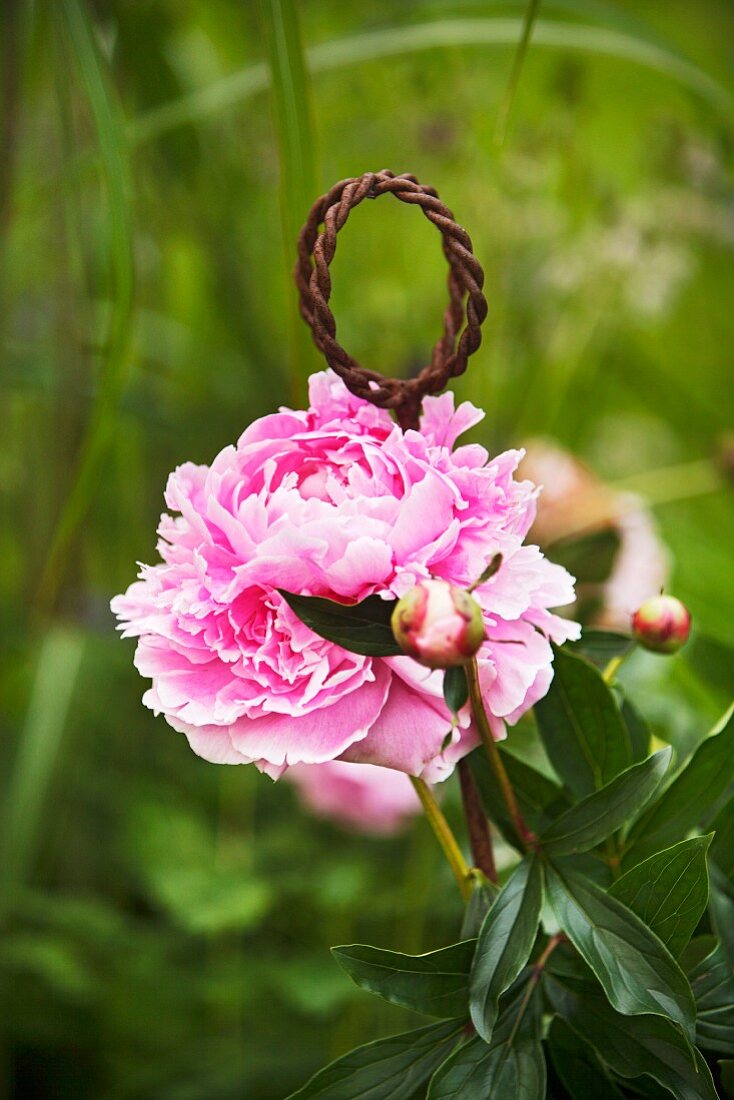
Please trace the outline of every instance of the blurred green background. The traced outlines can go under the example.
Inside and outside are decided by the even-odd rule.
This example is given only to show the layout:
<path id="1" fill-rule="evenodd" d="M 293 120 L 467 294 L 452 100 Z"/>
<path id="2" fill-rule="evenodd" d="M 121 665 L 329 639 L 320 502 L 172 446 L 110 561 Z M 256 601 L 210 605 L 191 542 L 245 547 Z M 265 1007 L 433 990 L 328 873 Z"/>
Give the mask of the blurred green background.
<path id="1" fill-rule="evenodd" d="M 689 603 L 697 629 L 692 644 L 674 661 L 635 657 L 626 675 L 637 704 L 652 722 L 672 725 L 679 754 L 687 753 L 725 706 L 734 639 L 731 370 L 734 341 L 734 209 L 730 172 L 734 130 L 734 8 L 729 0 L 544 0 L 522 65 L 528 4 L 485 0 L 313 0 L 308 3 L 150 0 L 5 0 L 0 17 L 2 158 L 0 162 L 0 501 L 2 839 L 0 843 L 0 1096 L 279 1100 L 326 1060 L 361 1042 L 411 1025 L 409 1014 L 358 993 L 327 956 L 329 944 L 359 941 L 419 952 L 450 941 L 460 922 L 451 882 L 423 821 L 395 840 L 361 838 L 307 817 L 291 789 L 248 770 L 209 766 L 139 704 L 144 685 L 132 667 L 133 644 L 116 639 L 108 599 L 134 580 L 137 560 L 152 562 L 165 477 L 182 460 L 208 461 L 256 416 L 303 397 L 305 376 L 320 364 L 296 315 L 290 276 L 295 232 L 314 198 L 339 178 L 388 166 L 434 185 L 469 230 L 486 273 L 490 312 L 483 345 L 456 389 L 488 410 L 474 436 L 495 451 L 536 434 L 553 435 L 609 481 L 645 493 L 676 564 L 671 590 Z M 438 235 L 416 212 L 386 198 L 353 213 L 333 266 L 335 311 L 343 344 L 364 363 L 391 374 L 421 366 L 438 331 L 446 290 Z M 453 814 L 457 795 L 450 780 L 445 801 Z"/>

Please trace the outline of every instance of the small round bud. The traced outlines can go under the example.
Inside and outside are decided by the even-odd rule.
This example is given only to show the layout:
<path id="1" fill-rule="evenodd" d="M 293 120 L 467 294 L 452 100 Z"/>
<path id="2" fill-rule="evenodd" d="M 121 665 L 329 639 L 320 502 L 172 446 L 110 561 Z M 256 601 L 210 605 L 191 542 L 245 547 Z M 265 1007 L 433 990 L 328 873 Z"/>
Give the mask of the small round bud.
<path id="1" fill-rule="evenodd" d="M 677 652 L 685 643 L 689 637 L 691 625 L 691 615 L 685 605 L 675 597 L 664 595 L 659 595 L 646 600 L 632 616 L 632 627 L 635 638 L 644 647 L 655 652 L 669 654 Z"/>
<path id="2" fill-rule="evenodd" d="M 394 636 L 405 653 L 429 668 L 447 668 L 464 664 L 477 652 L 485 638 L 485 629 L 481 607 L 469 593 L 442 580 L 432 579 L 419 582 L 396 604 L 391 619 Z"/>

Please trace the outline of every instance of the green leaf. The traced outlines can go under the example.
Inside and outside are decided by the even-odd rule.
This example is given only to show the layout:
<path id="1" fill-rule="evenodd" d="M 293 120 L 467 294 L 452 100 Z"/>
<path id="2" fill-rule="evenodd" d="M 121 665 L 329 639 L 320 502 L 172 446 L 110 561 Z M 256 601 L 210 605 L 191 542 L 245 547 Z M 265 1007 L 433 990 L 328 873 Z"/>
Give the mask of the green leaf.
<path id="1" fill-rule="evenodd" d="M 503 762 L 516 796 L 522 814 L 528 826 L 536 832 L 542 832 L 558 814 L 567 808 L 569 800 L 560 787 L 540 772 L 500 747 Z M 486 814 L 496 824 L 508 842 L 522 852 L 524 848 L 507 813 L 500 787 L 483 749 L 479 747 L 467 758 Z"/>
<path id="2" fill-rule="evenodd" d="M 398 1096 L 410 1097 L 431 1075 L 444 1060 L 465 1026 L 464 1021 L 443 1022 L 376 1041 L 355 1049 L 330 1064 L 315 1074 L 301 1089 L 291 1095 L 287 1100 L 394 1100 Z"/>
<path id="3" fill-rule="evenodd" d="M 541 1039 L 542 1017 L 542 1003 L 534 984 L 535 979 L 531 969 L 502 999 L 500 1014 L 490 1045 L 477 1036 L 460 1047 L 437 1069 L 430 1083 L 427 1100 L 485 1100 L 490 1096 L 495 1100 L 538 1100 L 545 1095 L 546 1071 Z"/>
<path id="4" fill-rule="evenodd" d="M 692 1038 L 694 1033 L 695 1009 L 690 985 L 679 966 L 667 949 L 642 921 L 624 905 L 591 882 L 568 870 L 550 864 L 547 868 L 547 884 L 551 905 L 560 926 L 596 975 L 613 1007 L 625 1015 L 653 1014 L 668 1017 L 681 1025 Z"/>
<path id="5" fill-rule="evenodd" d="M 705 954 L 689 968 L 688 973 L 697 1007 L 696 1040 L 701 1047 L 725 1054 L 734 1054 L 734 975 L 721 946 L 714 938 L 706 936 L 693 943 L 690 947 L 701 946 Z"/>
<path id="6" fill-rule="evenodd" d="M 709 890 L 706 856 L 711 839 L 711 835 L 684 841 L 649 858 L 628 871 L 610 887 L 609 894 L 619 900 L 640 917 L 675 957 L 678 957 L 693 933 L 707 905 Z"/>
<path id="7" fill-rule="evenodd" d="M 444 699 L 450 712 L 455 715 L 465 706 L 468 700 L 468 684 L 465 671 L 462 666 L 455 666 L 445 670 L 443 681 L 443 691 Z"/>
<path id="8" fill-rule="evenodd" d="M 280 593 L 292 609 L 306 625 L 316 633 L 352 652 L 368 656 L 394 656 L 403 654 L 395 639 L 389 622 L 396 600 L 384 600 L 374 594 L 357 604 L 345 605 L 320 597 L 305 596 L 279 589 Z"/>
<path id="9" fill-rule="evenodd" d="M 470 979 L 470 1006 L 471 1018 L 479 1035 L 489 1043 L 498 1013 L 500 996 L 510 987 L 526 964 L 536 938 L 543 901 L 543 874 L 541 865 L 535 856 L 524 858 L 503 888 L 486 917 L 479 934 Z"/>
<path id="10" fill-rule="evenodd" d="M 648 1075 L 669 1091 L 679 1100 L 718 1100 L 707 1064 L 699 1053 L 690 1047 L 681 1031 L 668 1019 L 655 1016 L 637 1017 L 633 1020 L 617 1012 L 601 997 L 592 992 L 576 990 L 555 975 L 546 972 L 543 979 L 546 994 L 554 1011 L 566 1021 L 579 1038 L 593 1046 L 601 1060 L 622 1078 L 629 1079 Z"/>
<path id="11" fill-rule="evenodd" d="M 646 760 L 629 768 L 599 790 L 589 795 L 560 816 L 541 837 L 541 846 L 548 854 L 559 855 L 588 851 L 622 826 L 628 818 L 651 798 L 667 770 L 673 750 L 667 747 Z"/>
<path id="12" fill-rule="evenodd" d="M 634 1092 L 635 1100 L 665 1100 L 669 1100 L 670 1093 L 667 1089 L 663 1088 L 649 1076 L 644 1075 L 634 1079 L 628 1087 Z"/>
<path id="13" fill-rule="evenodd" d="M 629 635 L 610 631 L 583 627 L 581 636 L 578 640 L 566 643 L 564 650 L 568 650 L 585 658 L 601 670 L 605 669 L 611 660 L 615 658 L 625 656 L 635 645 L 634 639 Z"/>
<path id="14" fill-rule="evenodd" d="M 461 934 L 462 939 L 476 939 L 482 924 L 489 910 L 496 900 L 499 894 L 499 887 L 482 875 L 475 872 L 475 877 L 472 884 L 472 890 L 462 923 Z"/>
<path id="15" fill-rule="evenodd" d="M 572 1100 L 588 1100 L 591 1094 L 595 1100 L 623 1100 L 622 1094 L 605 1073 L 601 1062 L 592 1047 L 580 1039 L 568 1024 L 559 1017 L 553 1018 L 548 1038 L 549 1051 L 555 1071 Z"/>
<path id="16" fill-rule="evenodd" d="M 724 792 L 734 776 L 734 712 L 721 730 L 704 740 L 687 764 L 655 803 L 639 818 L 630 831 L 625 858 L 625 866 L 638 863 L 649 855 L 675 842 L 691 830 Z"/>
<path id="17" fill-rule="evenodd" d="M 478 578 L 469 586 L 468 590 L 470 593 L 480 586 L 484 584 L 494 576 L 498 572 L 502 565 L 503 557 L 502 553 L 497 553 L 489 560 L 487 565 Z"/>
<path id="18" fill-rule="evenodd" d="M 722 1095 L 730 1100 L 734 1097 L 734 1060 L 725 1060 L 718 1060 L 721 1081 Z"/>
<path id="19" fill-rule="evenodd" d="M 453 1018 L 468 1014 L 469 977 L 476 941 L 470 939 L 439 950 L 416 956 L 406 955 L 369 946 L 355 945 L 331 948 L 335 959 L 357 985 L 391 1002 L 424 1014 L 445 1018 Z"/>
<path id="20" fill-rule="evenodd" d="M 709 864 L 710 881 L 709 914 L 713 928 L 721 941 L 723 949 L 728 959 L 730 966 L 734 969 L 734 886 L 716 864 L 712 860 Z"/>
<path id="21" fill-rule="evenodd" d="M 577 796 L 583 796 L 603 786 L 633 763 L 630 739 L 612 694 L 598 670 L 581 658 L 555 648 L 553 681 L 546 697 L 535 705 L 535 712 L 541 736 L 550 759 L 556 771 Z"/>
<path id="22" fill-rule="evenodd" d="M 620 707 L 621 715 L 629 734 L 632 748 L 632 755 L 635 762 L 646 759 L 650 751 L 651 733 L 648 724 L 634 705 L 629 699 L 623 698 Z"/>
<path id="23" fill-rule="evenodd" d="M 613 529 L 609 528 L 586 535 L 556 542 L 549 546 L 547 551 L 552 560 L 568 569 L 574 576 L 579 584 L 602 584 L 610 575 L 620 547 L 620 535 Z"/>
<path id="24" fill-rule="evenodd" d="M 710 853 L 711 857 L 728 878 L 734 878 L 734 796 L 725 803 L 709 826 L 714 832 Z"/>

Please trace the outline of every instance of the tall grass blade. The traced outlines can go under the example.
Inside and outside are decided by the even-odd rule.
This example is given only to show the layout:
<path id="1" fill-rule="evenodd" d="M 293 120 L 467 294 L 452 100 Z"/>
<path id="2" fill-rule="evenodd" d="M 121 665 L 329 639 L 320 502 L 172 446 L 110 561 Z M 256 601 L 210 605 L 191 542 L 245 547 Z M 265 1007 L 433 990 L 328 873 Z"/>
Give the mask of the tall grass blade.
<path id="1" fill-rule="evenodd" d="M 525 21 L 517 18 L 482 17 L 439 20 L 365 33 L 316 45 L 305 50 L 305 59 L 312 75 L 383 58 L 450 46 L 499 47 L 516 45 L 523 32 Z M 641 66 L 660 73 L 700 97 L 731 123 L 734 119 L 734 95 L 722 84 L 699 67 L 649 35 L 645 37 L 620 29 L 551 20 L 536 20 L 531 34 L 534 46 L 610 57 Z M 203 120 L 240 105 L 269 87 L 271 71 L 266 63 L 255 63 L 210 84 L 146 112 L 128 123 L 126 132 L 129 147 L 133 149 L 160 138 L 182 126 Z M 90 168 L 97 159 L 92 151 L 84 151 L 65 168 L 65 176 L 72 179 Z M 58 186 L 58 180 L 44 182 L 23 200 L 28 205 L 45 197 L 52 186 Z"/>
<path id="2" fill-rule="evenodd" d="M 94 30 L 81 0 L 61 0 L 58 11 L 66 39 L 71 47 L 88 101 L 95 128 L 98 155 L 107 203 L 107 236 L 110 310 L 96 402 L 81 445 L 74 478 L 55 530 L 37 594 L 37 610 L 44 615 L 54 604 L 73 539 L 87 512 L 94 494 L 100 466 L 114 438 L 117 405 L 127 378 L 132 321 L 134 282 L 130 168 L 124 122 L 109 87 L 109 82 L 95 41 Z"/>
<path id="3" fill-rule="evenodd" d="M 522 34 L 514 56 L 507 87 L 498 114 L 495 132 L 495 142 L 502 147 L 506 139 L 509 119 L 518 88 L 522 70 L 530 42 L 534 25 L 540 8 L 541 0 L 528 0 L 526 12 L 523 22 Z"/>
<path id="4" fill-rule="evenodd" d="M 483 17 L 434 21 L 369 32 L 316 45 L 304 51 L 311 74 L 331 71 L 347 66 L 387 57 L 453 46 L 513 46 L 523 32 L 524 19 Z M 531 38 L 534 46 L 604 56 L 639 65 L 660 73 L 698 95 L 731 121 L 734 117 L 734 97 L 729 90 L 698 66 L 658 43 L 623 31 L 562 21 L 536 20 Z M 268 71 L 265 65 L 254 65 L 145 114 L 129 124 L 129 139 L 133 147 L 159 137 L 180 125 L 204 118 L 236 105 L 265 89 L 268 84 Z"/>
<path id="5" fill-rule="evenodd" d="M 280 205 L 287 287 L 291 362 L 291 388 L 293 401 L 297 403 L 304 397 L 308 363 L 314 359 L 307 333 L 298 313 L 291 272 L 295 262 L 297 235 L 317 194 L 317 177 L 314 147 L 315 142 L 309 73 L 303 50 L 296 0 L 261 0 L 262 19 L 270 73 L 275 126 L 278 144 L 280 168 Z"/>
<path id="6" fill-rule="evenodd" d="M 83 636 L 64 627 L 53 627 L 46 635 L 40 649 L 28 707 L 15 762 L 4 799 L 2 818 L 3 828 L 0 840 L 0 915 L 6 912 L 14 891 L 25 879 L 33 863 L 42 824 L 43 806 L 57 758 L 82 660 L 84 645 Z"/>

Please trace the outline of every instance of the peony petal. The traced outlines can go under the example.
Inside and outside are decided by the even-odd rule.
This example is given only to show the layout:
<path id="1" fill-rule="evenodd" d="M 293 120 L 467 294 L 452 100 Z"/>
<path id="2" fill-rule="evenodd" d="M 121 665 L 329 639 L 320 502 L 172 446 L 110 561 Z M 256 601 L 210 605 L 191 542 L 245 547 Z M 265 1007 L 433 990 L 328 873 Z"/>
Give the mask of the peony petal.
<path id="1" fill-rule="evenodd" d="M 390 682 L 390 672 L 375 661 L 375 679 L 364 683 L 360 688 L 321 709 L 311 711 L 295 719 L 289 715 L 273 714 L 254 719 L 241 719 L 230 728 L 231 741 L 236 750 L 253 759 L 263 758 L 276 765 L 302 763 L 317 764 L 339 757 L 352 745 L 365 738 L 384 706 Z"/>
<path id="2" fill-rule="evenodd" d="M 415 775 L 420 775 L 428 762 L 440 753 L 442 744 L 451 729 L 450 717 L 444 704 L 435 702 L 412 691 L 400 677 L 393 677 L 386 703 L 365 738 L 357 742 L 342 754 L 342 758 L 353 762 L 376 763 Z"/>

